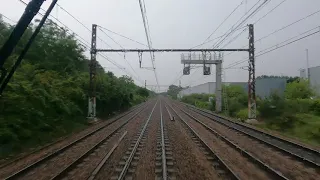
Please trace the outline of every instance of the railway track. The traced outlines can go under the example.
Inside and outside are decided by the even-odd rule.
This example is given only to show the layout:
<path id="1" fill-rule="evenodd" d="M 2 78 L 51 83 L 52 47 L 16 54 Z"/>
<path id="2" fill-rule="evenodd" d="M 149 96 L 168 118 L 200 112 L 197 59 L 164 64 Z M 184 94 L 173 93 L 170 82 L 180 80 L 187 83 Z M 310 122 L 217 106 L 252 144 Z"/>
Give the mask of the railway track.
<path id="1" fill-rule="evenodd" d="M 206 156 L 208 161 L 210 161 L 217 173 L 220 178 L 225 179 L 240 180 L 240 178 L 237 173 L 232 170 L 218 154 L 214 151 L 196 131 L 196 130 L 192 128 L 182 116 L 168 103 L 167 102 L 168 107 L 170 107 L 177 116 L 185 126 L 186 126 L 190 133 L 193 140 Z"/>
<path id="2" fill-rule="evenodd" d="M 144 125 L 134 138 L 126 154 L 119 163 L 117 168 L 116 168 L 114 173 L 111 179 L 123 180 L 124 179 L 132 179 L 134 173 L 137 166 L 142 149 L 145 144 L 146 138 L 147 133 L 148 133 L 147 129 L 153 113 L 158 102 L 156 102 L 152 109 L 152 110 Z"/>
<path id="3" fill-rule="evenodd" d="M 296 143 L 291 141 L 287 140 L 281 138 L 258 130 L 237 122 L 232 121 L 228 119 L 210 112 L 189 105 L 183 104 L 191 110 L 220 124 L 243 134 L 260 142 L 276 149 L 292 157 L 297 160 L 317 169 L 320 168 L 320 152 L 316 150 Z"/>
<path id="4" fill-rule="evenodd" d="M 8 176 L 2 179 L 14 179 L 21 178 L 27 176 L 27 178 L 34 179 L 35 176 L 37 176 L 39 171 L 47 170 L 47 165 L 53 162 L 55 158 L 62 159 L 66 156 L 69 158 L 68 156 L 64 154 L 67 151 L 71 151 L 75 147 L 86 147 L 86 143 L 90 142 L 90 138 L 94 136 L 100 136 L 104 137 L 95 143 L 81 155 L 71 161 L 67 166 L 63 168 L 58 172 L 52 173 L 47 172 L 45 175 L 45 179 L 60 179 L 65 176 L 91 154 L 101 146 L 105 145 L 108 139 L 109 139 L 114 135 L 124 126 L 132 119 L 138 115 L 142 110 L 144 110 L 147 105 L 142 105 L 144 106 L 132 110 L 120 116 L 113 121 L 85 135 L 78 139 L 43 157 L 31 164 L 19 170 Z M 123 122 L 108 135 L 103 136 L 103 129 L 108 128 L 120 119 L 133 112 L 137 111 Z M 56 166 L 52 166 L 56 169 L 60 169 Z M 39 179 L 44 179 L 44 177 L 39 177 Z M 98 135 L 96 134 L 101 133 Z"/>
<path id="5" fill-rule="evenodd" d="M 156 179 L 159 180 L 165 180 L 169 179 L 172 180 L 176 179 L 175 177 L 174 162 L 171 145 L 168 138 L 166 128 L 165 130 L 162 108 L 162 104 L 160 99 L 160 128 L 158 132 L 157 139 L 157 150 L 156 155 L 157 153 L 156 162 Z M 170 116 L 171 118 L 171 113 Z"/>
<path id="6" fill-rule="evenodd" d="M 269 177 L 272 179 L 284 180 L 288 180 L 289 178 L 286 177 L 281 173 L 271 167 L 267 164 L 262 161 L 258 158 L 253 155 L 233 142 L 225 136 L 222 135 L 192 115 L 181 108 L 177 106 L 176 107 L 182 112 L 198 123 L 213 134 L 214 135 L 223 141 L 230 146 L 238 151 L 250 161 L 258 166 L 263 170 L 267 172 Z"/>
<path id="7" fill-rule="evenodd" d="M 0 164 L 0 169 L 7 167 L 13 164 L 16 164 L 17 162 L 30 156 L 41 151 L 43 151 L 48 148 L 69 138 L 71 138 L 71 134 L 67 136 L 50 143 L 35 149 L 35 150 L 32 151 L 27 153 L 27 154 L 22 155 L 8 161 Z M 114 117 L 112 117 L 110 122 L 106 123 L 103 125 L 101 127 L 105 127 L 111 124 L 117 120 L 123 117 L 137 109 L 142 107 L 144 103 L 135 106 L 131 108 L 126 112 L 120 114 Z M 101 121 L 95 124 L 98 126 L 103 123 L 105 122 Z M 97 129 L 100 128 L 100 127 L 97 127 Z M 76 133 L 78 133 L 77 131 Z"/>

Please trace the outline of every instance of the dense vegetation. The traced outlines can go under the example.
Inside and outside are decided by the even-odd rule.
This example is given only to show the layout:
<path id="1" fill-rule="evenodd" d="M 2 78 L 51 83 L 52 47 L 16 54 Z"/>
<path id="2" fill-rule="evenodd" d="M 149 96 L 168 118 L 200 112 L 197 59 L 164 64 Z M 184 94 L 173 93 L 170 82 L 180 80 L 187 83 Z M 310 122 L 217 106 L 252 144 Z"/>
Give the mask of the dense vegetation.
<path id="1" fill-rule="evenodd" d="M 0 100 L 0 156 L 4 156 L 13 152 L 18 152 L 24 148 L 31 147 L 51 141 L 56 138 L 87 126 L 87 121 L 85 118 L 87 114 L 89 71 L 88 67 L 89 61 L 84 55 L 85 48 L 76 41 L 74 35 L 59 27 L 49 20 L 44 26 L 26 56 L 23 62 L 16 72 Z M 136 86 L 131 78 L 127 76 L 119 77 L 114 76 L 112 72 L 105 72 L 102 67 L 98 63 L 97 85 L 97 112 L 98 116 L 103 117 L 109 116 L 118 111 L 124 110 L 132 106 L 145 100 L 149 95 L 149 91 L 143 88 Z M 8 70 L 11 67 L 34 30 L 36 25 L 30 25 L 10 58 L 5 65 Z M 3 44 L 14 27 L 2 21 L 0 16 L 0 48 Z"/>
<path id="2" fill-rule="evenodd" d="M 177 96 L 180 91 L 184 89 L 183 88 L 179 86 L 174 85 L 170 85 L 166 94 L 172 98 L 175 99 L 177 99 Z"/>
<path id="3" fill-rule="evenodd" d="M 264 128 L 278 131 L 288 136 L 296 137 L 306 142 L 313 144 L 320 144 L 320 99 L 316 97 L 313 90 L 309 86 L 307 81 L 296 78 L 288 78 L 288 79 L 284 95 L 281 96 L 276 93 L 272 93 L 269 97 L 264 98 L 264 99 L 257 97 L 257 107 L 259 124 L 256 125 Z M 240 86 L 225 86 L 225 88 L 228 100 L 228 112 L 222 112 L 227 115 L 243 121 L 247 119 L 247 93 Z M 210 96 L 214 97 L 214 95 L 202 94 L 193 94 L 188 96 L 184 96 L 181 100 L 187 103 L 203 108 L 214 110 L 214 102 L 210 103 L 208 100 Z M 223 104 L 223 110 L 224 108 L 224 102 Z"/>

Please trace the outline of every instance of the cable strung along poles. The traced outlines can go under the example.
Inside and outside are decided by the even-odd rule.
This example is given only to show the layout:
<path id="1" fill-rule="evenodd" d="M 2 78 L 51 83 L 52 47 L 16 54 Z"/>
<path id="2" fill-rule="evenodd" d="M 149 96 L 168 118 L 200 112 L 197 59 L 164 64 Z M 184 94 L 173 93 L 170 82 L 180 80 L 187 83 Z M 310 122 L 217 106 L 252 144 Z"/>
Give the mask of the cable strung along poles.
<path id="1" fill-rule="evenodd" d="M 14 28 L 8 39 L 4 44 L 0 50 L 0 71 L 1 69 L 0 83 L 2 82 L 5 77 L 7 73 L 7 70 L 3 67 L 7 59 L 11 54 L 13 50 L 24 33 L 30 23 L 34 17 L 38 12 L 39 11 L 41 6 L 45 0 L 33 0 L 28 3 L 28 4 L 24 12 L 20 19 Z"/>
<path id="2" fill-rule="evenodd" d="M 203 52 L 201 53 L 212 52 L 232 51 L 245 52 L 243 51 L 249 52 L 249 74 L 248 87 L 249 85 L 248 92 L 248 119 L 256 119 L 256 104 L 255 81 L 255 59 L 254 50 L 255 52 L 254 45 L 254 35 L 253 30 L 254 32 L 253 24 L 249 24 L 249 49 L 190 49 L 156 49 L 152 48 L 146 49 L 96 49 L 96 29 L 97 25 L 94 24 L 92 27 L 92 35 L 91 50 L 90 73 L 89 105 L 89 109 L 88 116 L 93 119 L 96 117 L 96 110 L 95 85 L 96 77 L 95 79 L 96 71 L 96 56 L 97 52 L 138 52 L 138 54 L 145 52 Z M 201 63 L 216 63 L 215 61 L 203 60 Z M 201 60 L 190 60 L 190 62 L 195 63 L 200 63 Z M 216 102 L 216 106 L 220 106 L 222 102 Z"/>

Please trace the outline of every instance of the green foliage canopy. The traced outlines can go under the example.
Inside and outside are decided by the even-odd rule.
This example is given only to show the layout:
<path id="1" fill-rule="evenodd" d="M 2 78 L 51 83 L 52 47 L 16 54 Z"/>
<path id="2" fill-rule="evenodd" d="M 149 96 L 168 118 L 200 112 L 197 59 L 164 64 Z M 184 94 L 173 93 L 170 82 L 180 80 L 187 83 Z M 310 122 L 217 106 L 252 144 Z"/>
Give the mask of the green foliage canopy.
<path id="1" fill-rule="evenodd" d="M 8 153 L 19 151 L 23 148 L 30 147 L 44 143 L 87 125 L 85 117 L 87 114 L 87 110 L 89 79 L 89 61 L 84 55 L 85 47 L 76 40 L 74 35 L 67 30 L 59 27 L 53 22 L 48 20 L 45 24 L 32 45 L 21 65 L 17 70 L 0 99 L 0 156 L 4 156 Z M 118 77 L 114 76 L 112 72 L 104 72 L 103 68 L 98 64 L 97 71 L 97 84 L 96 89 L 97 115 L 101 117 L 107 116 L 121 110 L 124 110 L 135 104 L 142 102 L 147 98 L 147 93 L 139 87 L 135 85 L 132 79 L 128 76 Z M 12 65 L 35 29 L 35 25 L 30 25 L 12 54 L 5 66 L 8 70 Z M 13 29 L 14 28 L 0 19 L 0 48 Z M 141 94 L 144 98 L 140 98 Z"/>

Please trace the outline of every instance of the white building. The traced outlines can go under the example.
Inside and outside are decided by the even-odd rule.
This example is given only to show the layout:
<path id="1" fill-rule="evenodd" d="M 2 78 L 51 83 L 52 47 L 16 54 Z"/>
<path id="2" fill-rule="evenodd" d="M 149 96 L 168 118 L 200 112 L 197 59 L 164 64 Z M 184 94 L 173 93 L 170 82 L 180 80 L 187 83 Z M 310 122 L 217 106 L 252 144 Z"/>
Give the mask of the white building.
<path id="1" fill-rule="evenodd" d="M 256 95 L 263 98 L 269 96 L 272 92 L 276 92 L 281 95 L 282 93 L 283 95 L 286 85 L 286 79 L 284 78 L 259 78 L 257 79 L 256 80 Z M 192 94 L 200 94 L 204 93 L 205 94 L 213 94 L 215 93 L 215 89 L 216 87 L 215 82 L 207 82 L 209 83 L 202 84 L 192 87 L 190 87 L 179 92 L 178 94 L 178 98 L 182 98 L 184 96 Z M 246 93 L 248 90 L 248 83 L 246 82 L 223 82 L 223 84 L 228 85 L 232 85 L 241 86 L 244 90 Z"/>
<path id="2" fill-rule="evenodd" d="M 306 71 L 305 69 L 301 69 L 300 72 L 300 78 L 302 78 L 309 79 L 311 87 L 314 89 L 317 95 L 320 95 L 320 66 L 318 66 L 314 67 L 308 68 L 308 72 L 304 72 Z M 304 75 L 305 74 L 307 75 Z"/>

